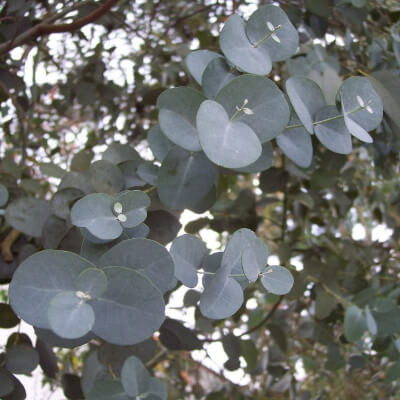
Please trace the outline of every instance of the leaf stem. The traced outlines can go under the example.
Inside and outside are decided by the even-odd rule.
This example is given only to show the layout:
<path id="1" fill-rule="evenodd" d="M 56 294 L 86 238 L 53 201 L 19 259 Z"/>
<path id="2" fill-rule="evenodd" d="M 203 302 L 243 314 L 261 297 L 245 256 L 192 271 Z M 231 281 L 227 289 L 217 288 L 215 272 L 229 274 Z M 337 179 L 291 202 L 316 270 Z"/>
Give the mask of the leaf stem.
<path id="1" fill-rule="evenodd" d="M 360 106 L 353 110 L 345 114 L 340 114 L 336 116 L 317 121 L 316 121 L 311 124 L 315 126 L 318 125 L 322 124 L 335 120 L 340 119 L 345 117 L 345 115 L 350 115 L 365 108 L 369 103 L 365 106 Z M 305 125 L 301 124 L 297 124 L 293 125 L 290 125 L 285 128 L 285 129 L 289 129 L 302 127 Z"/>
<path id="2" fill-rule="evenodd" d="M 278 30 L 281 28 L 281 25 L 277 25 L 277 26 L 273 28 L 275 29 L 271 31 L 267 34 L 261 39 L 252 46 L 255 48 L 256 48 L 266 40 L 270 37 Z"/>
<path id="3" fill-rule="evenodd" d="M 242 113 L 243 108 L 239 108 L 241 109 L 237 109 L 230 119 L 230 123 L 231 122 L 240 114 L 241 111 Z"/>
<path id="4" fill-rule="evenodd" d="M 216 273 L 217 272 L 201 271 L 197 271 L 198 274 L 211 275 L 215 275 Z M 245 277 L 245 274 L 229 274 L 228 277 Z"/>
<path id="5" fill-rule="evenodd" d="M 241 336 L 247 335 L 257 330 L 267 322 L 271 319 L 281 303 L 284 297 L 282 294 L 279 299 L 273 306 L 271 309 L 261 321 L 253 327 L 242 333 L 237 337 L 243 337 Z"/>

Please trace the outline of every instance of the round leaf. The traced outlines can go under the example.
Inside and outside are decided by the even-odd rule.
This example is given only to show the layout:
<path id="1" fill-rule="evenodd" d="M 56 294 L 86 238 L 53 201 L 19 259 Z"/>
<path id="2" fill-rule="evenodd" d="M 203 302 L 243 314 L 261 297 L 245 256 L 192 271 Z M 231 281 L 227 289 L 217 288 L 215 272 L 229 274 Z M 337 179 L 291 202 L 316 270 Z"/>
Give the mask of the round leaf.
<path id="1" fill-rule="evenodd" d="M 165 90 L 158 98 L 157 105 L 160 111 L 159 116 L 159 122 L 161 130 L 172 142 L 185 149 L 191 151 L 197 151 L 201 150 L 196 129 L 196 116 L 199 106 L 205 98 L 201 93 L 193 89 L 184 87 L 179 87 Z"/>
<path id="2" fill-rule="evenodd" d="M 269 250 L 265 243 L 259 239 L 255 237 L 253 240 L 249 241 L 246 247 L 243 251 L 241 260 L 244 273 L 250 282 L 254 282 L 258 279 L 259 273 L 263 270 L 267 263 L 269 254 Z"/>
<path id="3" fill-rule="evenodd" d="M 233 79 L 238 76 L 238 73 L 233 72 L 231 67 L 224 58 L 218 57 L 209 62 L 203 73 L 201 83 L 203 90 L 207 97 L 214 98 L 220 89 L 230 82 Z"/>
<path id="4" fill-rule="evenodd" d="M 112 163 L 108 161 L 104 160 L 100 160 L 92 163 L 90 167 L 91 184 L 96 191 L 101 192 L 112 194 L 120 192 L 124 186 L 124 178 L 122 174 L 120 169 Z"/>
<path id="5" fill-rule="evenodd" d="M 269 266 L 263 274 L 261 281 L 262 285 L 270 292 L 277 295 L 283 295 L 288 293 L 291 289 L 293 285 L 294 281 L 292 274 L 285 268 L 281 266 Z"/>
<path id="6" fill-rule="evenodd" d="M 313 125 L 315 113 L 325 105 L 325 100 L 321 89 L 313 80 L 302 77 L 292 77 L 287 80 L 285 85 L 287 93 L 297 115 L 308 132 L 312 134 L 315 130 Z"/>
<path id="7" fill-rule="evenodd" d="M 156 125 L 150 129 L 147 136 L 147 140 L 150 148 L 154 155 L 159 161 L 163 161 L 168 152 L 171 148 L 175 146 L 175 144 L 167 138 L 161 130 L 159 126 L 160 125 Z"/>
<path id="8" fill-rule="evenodd" d="M 109 375 L 106 365 L 102 364 L 99 360 L 98 353 L 97 349 L 92 351 L 85 359 L 84 367 L 82 373 L 82 378 L 81 382 L 82 390 L 86 396 L 90 393 L 94 386 L 97 380 L 101 380 L 105 378 Z"/>
<path id="9" fill-rule="evenodd" d="M 54 215 L 60 218 L 65 219 L 69 218 L 70 212 L 70 208 L 75 201 L 80 198 L 84 196 L 84 194 L 81 190 L 73 188 L 66 188 L 56 192 L 53 196 L 50 203 L 51 209 Z"/>
<path id="10" fill-rule="evenodd" d="M 245 22 L 237 15 L 233 15 L 228 18 L 224 25 L 219 38 L 220 47 L 226 58 L 241 71 L 261 75 L 266 75 L 271 71 L 272 65 L 271 59 L 268 50 L 263 47 L 255 47 L 249 40 L 245 31 Z"/>
<path id="11" fill-rule="evenodd" d="M 188 208 L 194 206 L 203 198 L 208 194 L 216 182 L 217 178 L 217 167 L 211 163 L 202 152 L 191 153 L 179 148 L 173 148 L 165 158 L 160 169 L 158 180 L 158 193 L 161 200 L 166 206 L 172 209 L 179 209 Z"/>
<path id="12" fill-rule="evenodd" d="M 123 145 L 119 143 L 113 143 L 102 153 L 102 159 L 110 162 L 116 165 L 126 161 L 137 160 L 141 160 L 140 156 L 136 150 L 126 144 Z"/>
<path id="13" fill-rule="evenodd" d="M 317 124 L 315 127 L 315 133 L 320 142 L 331 151 L 341 154 L 349 154 L 352 150 L 352 145 L 351 136 L 345 124 L 344 120 L 337 111 L 335 106 L 326 106 L 317 112 L 315 116 L 316 121 L 321 121 L 332 118 L 337 118 L 332 120 Z"/>
<path id="14" fill-rule="evenodd" d="M 159 169 L 159 167 L 151 162 L 144 162 L 139 165 L 139 166 L 137 170 L 137 173 L 140 178 L 147 183 L 153 186 L 157 186 L 157 181 Z"/>
<path id="15" fill-rule="evenodd" d="M 123 241 L 110 249 L 101 256 L 98 262 L 99 266 L 106 267 L 116 265 L 123 266 L 142 273 L 146 277 L 163 293 L 167 291 L 170 283 L 174 276 L 174 263 L 172 257 L 166 249 L 158 243 L 152 240 L 139 238 L 136 238 Z"/>
<path id="16" fill-rule="evenodd" d="M 123 267 L 107 267 L 103 269 L 107 277 L 109 283 L 107 291 L 99 298 L 95 300 L 91 300 L 90 304 L 94 309 L 96 317 L 93 332 L 103 339 L 111 343 L 122 345 L 128 345 L 138 343 L 146 339 L 159 329 L 164 319 L 165 306 L 161 292 L 142 274 L 131 269 Z"/>
<path id="17" fill-rule="evenodd" d="M 352 77 L 345 80 L 339 90 L 342 107 L 343 112 L 345 116 L 345 122 L 348 129 L 354 136 L 363 141 L 370 143 L 373 139 L 366 133 L 375 129 L 381 122 L 383 114 L 383 106 L 380 98 L 367 78 L 363 77 Z"/>
<path id="18" fill-rule="evenodd" d="M 39 356 L 36 350 L 29 345 L 23 343 L 21 344 L 17 344 L 12 346 L 7 349 L 6 358 L 6 366 L 9 371 L 15 374 L 29 374 L 38 366 L 39 362 Z"/>
<path id="19" fill-rule="evenodd" d="M 79 292 L 64 292 L 58 294 L 50 301 L 47 313 L 50 328 L 60 337 L 68 339 L 77 339 L 87 334 L 92 328 L 94 323 L 95 317 L 92 307 L 86 303 L 83 299 L 79 297 Z"/>
<path id="20" fill-rule="evenodd" d="M 147 399 L 152 400 L 167 400 L 168 396 L 168 385 L 164 382 L 156 378 L 150 377 L 149 382 L 149 386 L 147 394 Z"/>
<path id="21" fill-rule="evenodd" d="M 261 144 L 257 136 L 250 127 L 240 121 L 230 120 L 228 115 L 223 106 L 212 100 L 206 100 L 201 105 L 197 115 L 197 127 L 199 134 L 200 142 L 205 153 L 209 159 L 218 165 L 228 168 L 239 168 L 247 166 L 255 162 L 261 156 Z"/>
<path id="22" fill-rule="evenodd" d="M 121 372 L 121 381 L 123 386 L 125 390 L 128 395 L 133 397 L 142 395 L 146 393 L 148 389 L 150 376 L 140 359 L 134 356 L 130 356 L 124 363 Z"/>
<path id="23" fill-rule="evenodd" d="M 93 298 L 99 297 L 106 291 L 107 287 L 107 280 L 106 276 L 103 271 L 97 268 L 88 268 L 79 274 L 79 275 L 76 279 L 76 288 L 77 290 L 89 295 Z"/>
<path id="24" fill-rule="evenodd" d="M 205 70 L 207 66 L 211 61 L 215 59 L 222 58 L 222 56 L 215 52 L 207 50 L 199 50 L 191 52 L 187 55 L 185 61 L 186 65 L 190 73 L 197 83 L 201 85 L 202 83 L 202 77 Z"/>
<path id="25" fill-rule="evenodd" d="M 125 188 L 128 189 L 136 187 L 140 187 L 145 186 L 146 183 L 139 177 L 137 173 L 137 169 L 141 162 L 142 161 L 127 161 L 122 163 L 118 166 L 123 174 Z"/>
<path id="26" fill-rule="evenodd" d="M 171 247 L 170 252 L 175 264 L 175 277 L 179 280 L 186 286 L 192 288 L 196 286 L 198 281 L 197 270 L 202 264 L 204 258 L 208 253 L 206 245 L 201 240 L 194 236 L 189 234 L 182 235 L 174 240 Z"/>
<path id="27" fill-rule="evenodd" d="M 235 171 L 242 173 L 255 173 L 264 171 L 268 169 L 272 166 L 273 162 L 273 150 L 272 146 L 270 142 L 265 142 L 262 146 L 262 152 L 259 158 L 253 163 L 247 166 L 240 168 L 236 168 Z"/>
<path id="28" fill-rule="evenodd" d="M 367 329 L 367 323 L 362 311 L 358 306 L 352 305 L 346 309 L 344 320 L 344 334 L 346 338 L 349 342 L 354 342 L 360 339 L 364 333 Z"/>
<path id="29" fill-rule="evenodd" d="M 276 142 L 281 150 L 289 159 L 302 168 L 306 168 L 311 165 L 313 154 L 313 149 L 310 135 L 303 126 L 297 126 L 299 127 L 288 128 L 276 138 Z M 300 120 L 292 119 L 289 126 L 294 126 L 299 125 Z"/>
<path id="30" fill-rule="evenodd" d="M 234 314 L 241 306 L 243 302 L 243 292 L 239 283 L 229 276 L 229 270 L 225 269 L 220 269 L 210 280 L 207 284 L 204 291 L 201 295 L 200 300 L 200 309 L 202 314 L 209 319 L 224 319 Z"/>
<path id="31" fill-rule="evenodd" d="M 256 10 L 249 18 L 246 28 L 246 33 L 251 43 L 255 44 L 263 39 L 264 37 L 272 32 L 268 27 L 278 27 L 274 33 L 274 37 L 271 36 L 259 44 L 260 48 L 266 49 L 270 57 L 273 62 L 285 60 L 291 57 L 297 50 L 299 43 L 299 37 L 296 29 L 292 24 L 284 11 L 279 7 L 272 5 L 266 5 Z"/>
<path id="32" fill-rule="evenodd" d="M 57 250 L 44 250 L 33 255 L 28 258 L 19 266 L 14 275 L 9 288 L 9 298 L 11 306 L 18 316 L 36 327 L 50 329 L 47 317 L 47 311 L 50 301 L 58 294 L 65 291 L 76 291 L 75 281 L 76 277 L 83 271 L 88 268 L 94 268 L 93 264 L 73 253 Z"/>
<path id="33" fill-rule="evenodd" d="M 85 228 L 94 236 L 102 240 L 112 240 L 117 238 L 122 234 L 123 229 L 115 214 L 113 212 L 113 206 L 115 202 L 114 198 L 109 195 L 101 193 L 93 193 L 84 197 L 75 203 L 71 211 L 71 222 L 76 226 Z"/>
<path id="34" fill-rule="evenodd" d="M 127 395 L 120 381 L 110 377 L 110 378 L 102 380 L 97 380 L 94 384 L 92 389 L 87 395 L 87 400 L 131 400 L 132 398 Z"/>
<path id="35" fill-rule="evenodd" d="M 250 75 L 242 75 L 232 80 L 217 93 L 216 101 L 223 105 L 228 115 L 231 116 L 236 112 L 236 107 L 240 107 L 246 98 L 248 101 L 246 107 L 250 108 L 254 114 L 248 115 L 242 112 L 234 119 L 246 124 L 255 132 L 262 143 L 269 141 L 275 137 L 284 130 L 289 120 L 290 114 L 290 109 L 286 99 L 282 92 L 273 81 L 265 77 Z"/>
<path id="36" fill-rule="evenodd" d="M 35 328 L 35 334 L 43 341 L 47 344 L 53 347 L 69 348 L 70 349 L 83 345 L 87 343 L 94 338 L 94 334 L 90 332 L 86 335 L 77 339 L 66 339 L 56 335 L 53 331 L 49 329 L 45 329 Z"/>
<path id="37" fill-rule="evenodd" d="M 120 194 L 117 198 L 113 205 L 114 210 L 115 204 L 119 203 L 122 207 L 122 215 L 126 216 L 126 220 L 121 222 L 122 228 L 131 228 L 135 227 L 141 223 L 146 219 L 147 215 L 147 209 L 150 204 L 150 199 L 147 194 L 141 191 L 136 190 L 132 191 L 127 191 Z"/>
<path id="38" fill-rule="evenodd" d="M 27 235 L 35 237 L 40 237 L 45 223 L 51 212 L 48 201 L 34 198 L 24 197 L 10 203 L 6 209 L 5 216 L 7 223 L 17 230 L 21 231 Z"/>
<path id="39" fill-rule="evenodd" d="M 90 174 L 86 171 L 84 172 L 69 172 L 65 174 L 60 183 L 58 189 L 59 190 L 70 188 L 78 189 L 84 193 L 89 193 L 93 191 L 93 188 L 91 183 Z"/>

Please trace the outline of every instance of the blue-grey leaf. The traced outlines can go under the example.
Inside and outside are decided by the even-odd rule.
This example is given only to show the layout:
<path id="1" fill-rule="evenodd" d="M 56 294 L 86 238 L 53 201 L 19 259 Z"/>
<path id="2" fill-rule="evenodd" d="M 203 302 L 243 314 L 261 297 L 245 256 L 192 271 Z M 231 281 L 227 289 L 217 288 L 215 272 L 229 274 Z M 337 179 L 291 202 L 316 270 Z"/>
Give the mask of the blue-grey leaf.
<path id="1" fill-rule="evenodd" d="M 134 160 L 141 160 L 139 153 L 133 148 L 127 144 L 113 143 L 109 145 L 102 155 L 102 159 L 110 162 L 115 165 L 119 164 L 123 162 Z"/>
<path id="2" fill-rule="evenodd" d="M 205 98 L 201 93 L 191 88 L 182 87 L 168 89 L 161 94 L 157 101 L 157 106 L 160 111 L 159 116 L 159 120 L 160 128 L 167 138 L 177 145 L 189 151 L 197 151 L 201 150 L 196 129 L 196 116 L 199 106 Z"/>
<path id="3" fill-rule="evenodd" d="M 313 149 L 310 135 L 303 126 L 296 126 L 300 125 L 300 121 L 294 118 L 290 122 L 290 126 L 275 139 L 279 147 L 287 157 L 301 168 L 307 168 L 311 165 L 313 154 Z"/>
<path id="4" fill-rule="evenodd" d="M 75 279 L 81 272 L 88 268 L 94 268 L 93 264 L 79 256 L 70 252 L 58 250 L 44 250 L 29 257 L 20 265 L 14 275 L 9 288 L 9 297 L 10 303 L 16 314 L 29 323 L 39 328 L 49 329 L 50 327 L 47 317 L 47 310 L 50 302 L 56 295 L 65 291 L 76 291 Z"/>
<path id="5" fill-rule="evenodd" d="M 228 168 L 239 168 L 247 166 L 255 162 L 261 156 L 261 144 L 257 136 L 249 126 L 240 121 L 232 120 L 232 115 L 229 117 L 223 106 L 215 101 L 211 100 L 206 100 L 201 105 L 197 115 L 197 127 L 201 145 L 208 158 L 216 164 Z"/>
<path id="6" fill-rule="evenodd" d="M 26 197 L 22 197 L 10 203 L 9 204 L 6 209 L 5 216 L 7 223 L 17 230 L 34 237 L 40 237 L 47 218 L 51 215 L 51 210 L 48 201 L 41 199 Z"/>
<path id="7" fill-rule="evenodd" d="M 360 339 L 367 329 L 367 323 L 362 311 L 359 307 L 355 305 L 350 305 L 346 310 L 344 320 L 344 334 L 346 338 L 349 342 L 354 342 Z"/>
<path id="8" fill-rule="evenodd" d="M 159 329 L 164 319 L 165 311 L 165 305 L 161 292 L 153 285 L 149 279 L 142 274 L 132 269 L 124 267 L 107 267 L 103 269 L 109 282 L 107 291 L 99 298 L 94 300 L 90 300 L 90 304 L 94 309 L 96 317 L 93 332 L 101 338 L 110 343 L 121 345 L 129 345 L 138 343 L 146 339 Z"/>
<path id="9" fill-rule="evenodd" d="M 192 288 L 196 286 L 198 281 L 197 270 L 201 265 L 208 252 L 206 245 L 198 238 L 189 234 L 181 235 L 173 241 L 170 252 L 175 264 L 175 277 L 179 280 L 186 286 Z"/>
<path id="10" fill-rule="evenodd" d="M 260 47 L 266 49 L 273 62 L 285 60 L 291 57 L 297 50 L 299 43 L 299 37 L 296 28 L 293 26 L 285 12 L 280 8 L 274 5 L 267 5 L 257 9 L 249 18 L 246 28 L 246 33 L 251 43 L 255 44 L 263 39 L 266 35 L 271 34 L 270 37 L 260 43 Z M 269 29 L 272 27 L 277 28 L 274 32 Z"/>
<path id="11" fill-rule="evenodd" d="M 224 25 L 219 38 L 220 47 L 226 58 L 241 71 L 259 75 L 266 75 L 271 71 L 272 65 L 270 54 L 265 47 L 255 47 L 249 40 L 245 31 L 245 23 L 239 15 L 233 15 L 228 18 Z"/>
<path id="12" fill-rule="evenodd" d="M 229 276 L 229 269 L 220 269 L 208 282 L 200 298 L 200 309 L 202 314 L 209 319 L 225 319 L 232 315 L 239 309 L 243 302 L 243 292 L 239 283 Z"/>
<path id="13" fill-rule="evenodd" d="M 255 173 L 264 171 L 268 169 L 272 166 L 273 162 L 273 150 L 271 142 L 265 142 L 262 146 L 262 151 L 260 157 L 253 163 L 247 166 L 240 168 L 236 168 L 235 171 L 242 173 Z"/>
<path id="14" fill-rule="evenodd" d="M 325 105 L 325 99 L 321 89 L 313 80 L 303 77 L 291 77 L 286 81 L 285 85 L 287 93 L 295 111 L 300 120 L 308 132 L 312 134 L 314 130 L 313 122 L 315 121 L 315 113 Z"/>
<path id="15" fill-rule="evenodd" d="M 249 100 L 246 107 L 250 108 L 254 114 L 249 115 L 242 112 L 234 119 L 246 124 L 255 132 L 262 143 L 269 141 L 275 137 L 284 130 L 289 121 L 290 115 L 290 110 L 289 105 L 283 93 L 273 81 L 265 77 L 246 74 L 233 79 L 219 91 L 216 97 L 216 101 L 223 105 L 228 115 L 231 116 L 237 111 L 236 107 L 241 107 L 245 99 Z"/>
<path id="16" fill-rule="evenodd" d="M 109 250 L 100 257 L 98 264 L 100 267 L 117 266 L 123 266 L 132 270 L 141 272 L 145 276 L 163 293 L 167 291 L 170 283 L 174 276 L 174 262 L 168 251 L 160 244 L 152 240 L 140 238 L 135 238 L 123 241 Z"/>
<path id="17" fill-rule="evenodd" d="M 104 160 L 100 160 L 92 163 L 90 167 L 90 182 L 94 189 L 98 192 L 102 192 L 110 194 L 114 194 L 120 192 L 124 187 L 124 178 L 120 169 L 115 165 L 109 161 Z"/>
<path id="18" fill-rule="evenodd" d="M 121 381 L 123 386 L 125 390 L 128 395 L 134 397 L 138 396 L 143 395 L 148 391 L 149 386 L 150 376 L 147 370 L 144 366 L 141 360 L 134 356 L 129 356 L 125 361 L 121 371 Z"/>
<path id="19" fill-rule="evenodd" d="M 84 197 L 74 204 L 71 211 L 71 222 L 76 226 L 86 228 L 91 234 L 100 239 L 105 240 L 113 240 L 120 236 L 123 230 L 121 225 L 113 211 L 113 208 L 115 201 L 113 197 L 107 194 L 101 193 L 93 193 Z"/>
<path id="20" fill-rule="evenodd" d="M 215 165 L 209 161 L 205 155 L 201 152 L 191 153 L 179 148 L 172 148 L 164 160 L 160 169 L 158 180 L 158 193 L 161 200 L 165 205 L 171 209 L 182 209 L 191 207 L 196 205 L 200 200 L 206 196 L 215 184 L 217 179 L 217 169 Z"/>
<path id="21" fill-rule="evenodd" d="M 159 161 L 163 161 L 168 152 L 171 148 L 175 146 L 173 142 L 169 140 L 161 130 L 159 125 L 156 125 L 150 129 L 147 136 L 147 140 L 150 148 L 154 155 Z"/>
<path id="22" fill-rule="evenodd" d="M 233 71 L 233 69 L 223 57 L 219 57 L 212 60 L 207 66 L 204 71 L 201 84 L 204 92 L 208 98 L 214 98 L 220 89 L 230 82 L 233 79 L 238 76 L 238 73 Z"/>
<path id="23" fill-rule="evenodd" d="M 81 272 L 76 279 L 76 289 L 88 295 L 92 298 L 100 297 L 107 289 L 108 282 L 106 276 L 102 270 L 98 268 L 89 268 Z"/>
<path id="24" fill-rule="evenodd" d="M 326 121 L 317 124 L 314 129 L 317 137 L 321 143 L 331 151 L 341 154 L 349 154 L 352 150 L 352 145 L 351 136 L 345 124 L 344 120 L 337 111 L 335 106 L 326 106 L 317 112 L 315 116 L 316 121 Z M 325 120 L 335 118 L 328 121 Z"/>
<path id="25" fill-rule="evenodd" d="M 283 295 L 289 293 L 293 285 L 294 281 L 293 277 L 289 270 L 284 267 L 280 266 L 269 266 L 263 274 L 261 281 L 262 285 L 271 293 L 278 295 Z"/>
<path id="26" fill-rule="evenodd" d="M 342 108 L 345 118 L 345 123 L 350 133 L 359 139 L 368 143 L 372 143 L 372 137 L 366 132 L 373 130 L 379 125 L 382 120 L 383 112 L 383 107 L 382 102 L 379 96 L 368 79 L 364 77 L 352 77 L 345 80 L 339 90 Z"/>
<path id="27" fill-rule="evenodd" d="M 202 82 L 202 77 L 205 70 L 208 64 L 213 60 L 217 58 L 222 58 L 222 56 L 215 52 L 207 50 L 198 50 L 189 53 L 185 59 L 186 65 L 190 73 L 200 86 Z"/>
<path id="28" fill-rule="evenodd" d="M 76 339 L 86 335 L 90 332 L 93 326 L 95 318 L 94 312 L 92 308 L 84 299 L 79 296 L 80 293 L 86 295 L 85 293 L 68 291 L 57 294 L 49 303 L 47 311 L 47 315 L 50 327 L 58 336 L 67 339 Z"/>

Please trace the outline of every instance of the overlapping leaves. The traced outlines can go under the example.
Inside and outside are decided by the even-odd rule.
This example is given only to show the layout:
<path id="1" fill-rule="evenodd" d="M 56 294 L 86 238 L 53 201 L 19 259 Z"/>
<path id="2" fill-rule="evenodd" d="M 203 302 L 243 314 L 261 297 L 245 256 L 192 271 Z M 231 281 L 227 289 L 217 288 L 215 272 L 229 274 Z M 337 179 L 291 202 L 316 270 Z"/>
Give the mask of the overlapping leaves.
<path id="1" fill-rule="evenodd" d="M 117 247 L 116 251 L 112 249 L 101 258 L 101 269 L 76 254 L 64 251 L 46 250 L 29 257 L 18 269 L 10 286 L 9 294 L 12 307 L 19 316 L 37 328 L 50 329 L 64 339 L 77 339 L 91 332 L 112 343 L 127 345 L 143 341 L 159 328 L 164 318 L 164 303 L 160 289 L 165 291 L 173 275 L 173 261 L 165 248 L 155 242 L 145 239 L 131 239 L 124 247 Z M 115 330 L 115 324 L 118 320 L 120 329 Z M 142 321 L 140 327 L 134 322 L 138 320 Z M 140 251 L 146 247 L 148 251 Z"/>

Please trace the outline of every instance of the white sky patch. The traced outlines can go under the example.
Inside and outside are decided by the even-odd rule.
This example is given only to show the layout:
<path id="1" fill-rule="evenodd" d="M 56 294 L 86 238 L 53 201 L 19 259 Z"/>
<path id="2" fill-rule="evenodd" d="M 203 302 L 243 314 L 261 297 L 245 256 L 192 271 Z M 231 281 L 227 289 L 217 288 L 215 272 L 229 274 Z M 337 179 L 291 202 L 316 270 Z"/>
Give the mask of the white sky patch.
<path id="1" fill-rule="evenodd" d="M 304 268 L 303 262 L 301 261 L 301 257 L 294 257 L 290 259 L 290 263 L 295 267 L 297 271 L 302 271 Z"/>
<path id="2" fill-rule="evenodd" d="M 393 233 L 393 229 L 388 228 L 385 224 L 380 224 L 373 228 L 371 233 L 372 239 L 373 241 L 384 242 L 388 240 L 389 240 Z"/>
<path id="3" fill-rule="evenodd" d="M 357 223 L 353 226 L 352 231 L 352 236 L 353 240 L 364 240 L 366 237 L 366 231 L 363 225 L 359 223 Z"/>

